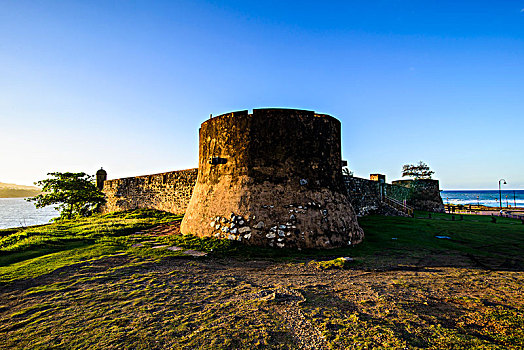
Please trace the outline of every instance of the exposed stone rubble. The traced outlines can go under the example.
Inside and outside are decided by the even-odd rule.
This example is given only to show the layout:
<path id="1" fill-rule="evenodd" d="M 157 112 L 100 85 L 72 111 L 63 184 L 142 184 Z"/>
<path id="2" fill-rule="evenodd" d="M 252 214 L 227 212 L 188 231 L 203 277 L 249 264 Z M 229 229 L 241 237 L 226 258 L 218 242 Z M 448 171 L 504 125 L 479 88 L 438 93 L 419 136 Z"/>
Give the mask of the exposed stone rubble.
<path id="1" fill-rule="evenodd" d="M 228 217 L 215 216 L 209 224 L 214 230 L 213 236 L 217 238 L 222 238 L 239 241 L 243 241 L 250 240 L 254 234 L 259 239 L 264 236 L 267 240 L 267 245 L 280 248 L 289 247 L 300 247 L 302 244 L 296 242 L 297 238 L 304 242 L 306 238 L 306 232 L 300 230 L 300 218 L 308 215 L 310 210 L 320 213 L 320 222 L 326 222 L 329 215 L 328 209 L 323 209 L 321 204 L 314 202 L 309 202 L 302 205 L 291 204 L 281 206 L 288 211 L 289 215 L 288 220 L 284 222 L 273 221 L 269 219 L 265 221 L 259 220 L 254 216 L 245 218 L 232 212 Z M 263 209 L 270 211 L 276 207 L 273 205 L 262 205 Z M 329 247 L 331 243 L 327 237 L 324 245 Z M 351 245 L 352 242 L 348 240 L 347 245 Z"/>

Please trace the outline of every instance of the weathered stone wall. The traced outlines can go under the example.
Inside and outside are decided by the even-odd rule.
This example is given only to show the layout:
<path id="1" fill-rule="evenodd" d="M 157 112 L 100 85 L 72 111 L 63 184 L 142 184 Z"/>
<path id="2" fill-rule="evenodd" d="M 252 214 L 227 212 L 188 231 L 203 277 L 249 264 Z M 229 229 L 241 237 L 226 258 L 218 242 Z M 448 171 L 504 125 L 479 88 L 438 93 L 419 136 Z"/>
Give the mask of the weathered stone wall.
<path id="1" fill-rule="evenodd" d="M 358 216 L 363 216 L 371 214 L 380 214 L 391 213 L 391 210 L 385 210 L 383 202 L 383 196 L 387 196 L 402 202 L 407 199 L 408 199 L 411 194 L 411 190 L 405 187 L 389 184 L 357 177 L 346 177 L 345 180 L 347 191 L 350 201 Z"/>
<path id="2" fill-rule="evenodd" d="M 352 205 L 358 216 L 363 216 L 376 213 L 380 210 L 382 204 L 381 199 L 380 186 L 379 182 L 356 177 L 346 177 L 345 182 L 349 198 Z"/>
<path id="3" fill-rule="evenodd" d="M 439 188 L 439 181 L 431 179 L 421 179 L 417 180 L 399 180 L 391 182 L 393 185 L 400 186 L 407 188 L 411 191 L 410 197 L 408 199 L 408 205 L 409 205 L 418 210 L 437 212 L 444 212 L 444 207 Z"/>
<path id="4" fill-rule="evenodd" d="M 347 177 L 345 181 L 351 203 L 356 212 L 360 216 L 383 212 L 382 196 L 386 196 L 392 198 L 400 202 L 404 202 L 415 209 L 436 212 L 443 212 L 444 208 L 440 193 L 438 180 L 403 180 L 393 181 L 392 184 L 379 184 L 378 182 L 356 177 Z"/>
<path id="5" fill-rule="evenodd" d="M 226 114 L 207 120 L 200 128 L 200 144 L 198 178 L 192 198 L 181 226 L 182 233 L 233 239 L 252 245 L 283 247 L 323 247 L 328 248 L 359 243 L 363 236 L 343 183 L 341 167 L 340 122 L 331 116 L 316 114 L 312 111 L 277 109 L 255 109 L 251 115 L 244 111 Z M 211 164 L 212 157 L 217 159 L 216 164 Z"/>
<path id="6" fill-rule="evenodd" d="M 109 212 L 143 208 L 156 209 L 178 214 L 183 214 L 186 210 L 191 197 L 198 173 L 197 169 L 190 169 L 150 175 L 124 178 L 104 181 L 103 186 L 103 191 L 106 196 L 107 203 L 101 208 L 102 212 Z"/>
<path id="7" fill-rule="evenodd" d="M 398 186 L 393 184 L 384 184 L 384 194 L 388 197 L 396 200 L 400 202 L 404 202 L 406 199 L 406 201 L 410 198 L 411 194 L 411 190 L 408 188 L 402 186 Z"/>

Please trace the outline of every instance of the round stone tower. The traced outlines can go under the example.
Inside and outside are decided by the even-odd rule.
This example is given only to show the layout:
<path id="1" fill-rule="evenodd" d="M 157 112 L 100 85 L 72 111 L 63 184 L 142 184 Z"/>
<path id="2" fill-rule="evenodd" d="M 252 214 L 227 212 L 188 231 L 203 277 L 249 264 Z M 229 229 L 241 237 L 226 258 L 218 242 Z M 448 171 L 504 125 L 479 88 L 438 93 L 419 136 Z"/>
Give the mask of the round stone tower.
<path id="1" fill-rule="evenodd" d="M 255 109 L 251 115 L 246 111 L 239 111 L 211 118 L 202 124 L 199 133 L 200 141 L 198 178 L 187 210 L 181 225 L 182 233 L 233 239 L 252 245 L 279 247 L 328 248 L 351 245 L 362 241 L 363 234 L 347 196 L 342 179 L 340 122 L 331 116 L 316 114 L 312 111 L 287 109 Z"/>

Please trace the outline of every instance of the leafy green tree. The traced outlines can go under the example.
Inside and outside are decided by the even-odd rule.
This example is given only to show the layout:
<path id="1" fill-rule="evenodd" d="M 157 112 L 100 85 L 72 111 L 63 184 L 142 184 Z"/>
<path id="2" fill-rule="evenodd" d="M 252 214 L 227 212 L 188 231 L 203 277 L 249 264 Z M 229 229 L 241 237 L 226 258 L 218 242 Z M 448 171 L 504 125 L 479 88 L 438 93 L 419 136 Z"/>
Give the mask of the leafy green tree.
<path id="1" fill-rule="evenodd" d="M 53 205 L 57 205 L 57 208 L 60 212 L 60 219 L 71 219 L 77 216 L 89 216 L 96 210 L 99 205 L 105 203 L 105 199 L 104 195 L 95 185 L 94 177 L 83 172 L 78 173 L 64 172 L 55 172 L 47 174 L 53 177 L 36 182 L 35 185 L 42 187 L 42 194 L 36 196 L 27 200 L 34 201 L 37 208 Z"/>
<path id="2" fill-rule="evenodd" d="M 421 179 L 431 179 L 431 178 L 435 171 L 431 171 L 428 165 L 421 161 L 417 164 L 407 164 L 403 166 L 402 176 L 405 177 L 412 177 L 416 180 Z"/>

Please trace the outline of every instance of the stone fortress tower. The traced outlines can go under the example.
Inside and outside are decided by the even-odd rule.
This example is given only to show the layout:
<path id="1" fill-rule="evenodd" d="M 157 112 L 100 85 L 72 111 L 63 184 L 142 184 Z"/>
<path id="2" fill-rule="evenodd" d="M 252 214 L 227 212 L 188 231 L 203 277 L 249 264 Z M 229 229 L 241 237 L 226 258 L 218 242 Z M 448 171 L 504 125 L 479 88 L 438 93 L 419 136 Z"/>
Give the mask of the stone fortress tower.
<path id="1" fill-rule="evenodd" d="M 252 115 L 245 111 L 232 112 L 209 119 L 202 124 L 199 133 L 200 142 L 198 175 L 195 187 L 181 226 L 182 233 L 233 239 L 252 245 L 277 247 L 328 248 L 351 245 L 363 241 L 363 231 L 359 226 L 345 189 L 342 176 L 341 143 L 341 123 L 329 115 L 316 114 L 312 111 L 288 109 L 254 109 Z"/>

